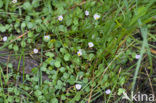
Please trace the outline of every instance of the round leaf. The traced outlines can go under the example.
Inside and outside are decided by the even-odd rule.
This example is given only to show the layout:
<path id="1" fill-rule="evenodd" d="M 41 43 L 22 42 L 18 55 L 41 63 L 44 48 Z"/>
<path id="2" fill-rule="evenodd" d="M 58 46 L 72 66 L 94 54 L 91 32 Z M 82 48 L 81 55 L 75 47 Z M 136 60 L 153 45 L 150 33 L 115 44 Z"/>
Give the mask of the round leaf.
<path id="1" fill-rule="evenodd" d="M 64 57 L 65 62 L 66 61 L 69 61 L 70 59 L 70 54 L 66 54 Z"/>
<path id="2" fill-rule="evenodd" d="M 58 67 L 57 68 L 61 66 L 60 61 L 56 61 L 54 65 L 56 66 L 54 67 Z"/>

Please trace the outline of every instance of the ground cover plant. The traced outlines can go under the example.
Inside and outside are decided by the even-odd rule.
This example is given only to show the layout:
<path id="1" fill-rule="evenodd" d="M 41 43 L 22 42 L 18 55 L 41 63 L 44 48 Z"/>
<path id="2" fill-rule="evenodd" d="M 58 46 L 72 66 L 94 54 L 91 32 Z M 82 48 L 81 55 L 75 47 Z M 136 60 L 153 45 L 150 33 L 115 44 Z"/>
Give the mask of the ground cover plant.
<path id="1" fill-rule="evenodd" d="M 146 101 L 154 102 L 156 98 L 155 96 L 156 78 L 156 37 L 155 33 L 156 9 L 156 0 L 0 0 L 0 103 L 119 103 L 138 102 L 138 99 L 132 100 L 134 98 L 124 99 L 122 98 L 125 93 L 140 93 L 152 94 L 152 96 L 149 100 L 143 99 L 142 101 L 148 102 Z"/>

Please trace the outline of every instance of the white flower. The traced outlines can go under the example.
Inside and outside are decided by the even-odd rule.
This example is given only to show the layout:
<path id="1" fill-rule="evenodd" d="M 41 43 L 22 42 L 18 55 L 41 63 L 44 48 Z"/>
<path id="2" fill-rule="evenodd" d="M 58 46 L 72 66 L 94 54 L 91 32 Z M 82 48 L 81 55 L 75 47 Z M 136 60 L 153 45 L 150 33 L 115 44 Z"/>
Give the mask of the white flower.
<path id="1" fill-rule="evenodd" d="M 77 90 L 80 90 L 82 86 L 80 84 L 76 84 L 75 87 Z"/>
<path id="2" fill-rule="evenodd" d="M 48 35 L 44 36 L 44 40 L 47 41 L 51 40 L 50 39 L 50 37 L 51 36 Z"/>
<path id="3" fill-rule="evenodd" d="M 35 48 L 33 51 L 35 54 L 38 53 L 38 49 Z"/>
<path id="4" fill-rule="evenodd" d="M 86 17 L 87 16 L 89 15 L 89 11 L 86 10 L 85 13 Z"/>
<path id="5" fill-rule="evenodd" d="M 77 53 L 78 56 L 81 56 L 82 54 L 82 50 L 80 48 L 79 51 Z"/>
<path id="6" fill-rule="evenodd" d="M 58 20 L 61 21 L 63 20 L 63 16 L 61 14 L 59 17 L 58 15 Z"/>
<path id="7" fill-rule="evenodd" d="M 90 48 L 94 46 L 95 45 L 91 42 L 89 42 L 88 45 Z"/>
<path id="8" fill-rule="evenodd" d="M 135 59 L 138 59 L 142 56 L 139 55 L 134 56 L 137 58 Z"/>
<path id="9" fill-rule="evenodd" d="M 95 15 L 93 16 L 95 20 L 98 20 L 100 17 L 101 16 L 97 14 L 93 14 Z"/>
<path id="10" fill-rule="evenodd" d="M 12 3 L 17 3 L 17 0 L 12 0 Z"/>
<path id="11" fill-rule="evenodd" d="M 4 37 L 3 38 L 4 43 L 6 40 L 7 42 L 7 37 L 6 36 Z"/>
<path id="12" fill-rule="evenodd" d="M 109 90 L 108 88 L 105 92 L 106 94 L 110 94 L 111 92 L 110 88 Z"/>

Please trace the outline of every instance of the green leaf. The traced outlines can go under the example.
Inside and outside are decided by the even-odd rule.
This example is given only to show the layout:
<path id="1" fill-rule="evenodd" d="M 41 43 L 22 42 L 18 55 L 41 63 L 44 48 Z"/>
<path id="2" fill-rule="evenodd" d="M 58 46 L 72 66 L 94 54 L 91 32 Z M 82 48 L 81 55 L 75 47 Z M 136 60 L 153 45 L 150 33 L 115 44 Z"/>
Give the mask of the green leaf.
<path id="1" fill-rule="evenodd" d="M 50 40 L 47 45 L 49 49 L 50 48 L 53 48 L 54 45 Z"/>
<path id="2" fill-rule="evenodd" d="M 58 15 L 61 15 L 66 13 L 66 10 L 61 6 L 59 6 L 59 7 L 56 12 L 57 12 Z M 60 2 L 60 4 L 61 4 L 61 3 Z"/>
<path id="3" fill-rule="evenodd" d="M 56 98 L 52 98 L 54 99 L 51 99 L 50 103 L 58 103 L 58 99 Z"/>
<path id="4" fill-rule="evenodd" d="M 67 79 L 69 78 L 69 74 L 68 73 L 64 73 L 63 76 L 66 80 Z"/>
<path id="5" fill-rule="evenodd" d="M 82 64 L 81 63 L 81 59 L 80 61 L 79 57 L 75 57 L 74 59 L 73 57 L 73 62 L 78 65 Z"/>
<path id="6" fill-rule="evenodd" d="M 60 52 L 64 54 L 65 53 L 67 52 L 65 48 L 61 48 L 60 51 Z"/>
<path id="7" fill-rule="evenodd" d="M 46 71 L 47 69 L 47 68 L 43 66 L 39 69 L 41 69 L 41 71 Z"/>
<path id="8" fill-rule="evenodd" d="M 78 72 L 78 75 L 79 77 L 84 76 L 84 72 L 80 72 L 82 71 Z"/>
<path id="9" fill-rule="evenodd" d="M 80 93 L 77 93 L 74 98 L 76 101 L 80 101 L 81 96 Z"/>
<path id="10" fill-rule="evenodd" d="M 24 22 L 22 22 L 21 27 L 22 29 L 26 27 L 26 23 Z"/>
<path id="11" fill-rule="evenodd" d="M 0 0 L 0 8 L 4 7 L 3 6 L 3 2 L 4 1 Z"/>
<path id="12" fill-rule="evenodd" d="M 60 70 L 63 74 L 65 71 L 65 67 L 61 67 Z"/>
<path id="13" fill-rule="evenodd" d="M 2 32 L 6 32 L 6 27 L 2 25 L 0 25 L 0 31 Z"/>
<path id="14" fill-rule="evenodd" d="M 26 21 L 30 21 L 31 17 L 30 16 L 26 16 L 25 19 Z"/>
<path id="15" fill-rule="evenodd" d="M 55 56 L 54 53 L 50 52 L 45 53 L 46 56 L 51 57 L 51 58 Z"/>
<path id="16" fill-rule="evenodd" d="M 43 93 L 39 90 L 36 90 L 34 93 L 37 97 L 41 95 Z"/>
<path id="17" fill-rule="evenodd" d="M 66 24 L 68 26 L 70 26 L 72 23 L 72 19 L 69 18 L 71 17 L 67 17 Z"/>
<path id="18" fill-rule="evenodd" d="M 23 4 L 23 8 L 26 10 L 31 10 L 32 8 L 31 4 L 29 3 L 31 2 L 26 2 Z"/>
<path id="19" fill-rule="evenodd" d="M 119 80 L 119 84 L 122 86 L 125 82 L 125 77 L 121 77 Z"/>
<path id="20" fill-rule="evenodd" d="M 24 47 L 26 46 L 26 42 L 24 40 L 21 42 L 21 46 Z"/>
<path id="21" fill-rule="evenodd" d="M 140 6 L 137 10 L 137 15 L 142 16 L 146 14 L 147 10 L 147 8 L 143 6 Z"/>
<path id="22" fill-rule="evenodd" d="M 33 37 L 33 32 L 29 32 L 28 35 L 29 38 Z"/>
<path id="23" fill-rule="evenodd" d="M 13 51 L 18 51 L 19 49 L 17 45 L 14 45 L 13 49 L 15 50 Z"/>
<path id="24" fill-rule="evenodd" d="M 67 32 L 67 28 L 63 25 L 61 25 L 58 27 L 59 31 L 66 32 Z"/>
<path id="25" fill-rule="evenodd" d="M 13 68 L 13 65 L 10 63 L 8 63 L 8 67 L 11 68 Z"/>
<path id="26" fill-rule="evenodd" d="M 75 78 L 72 74 L 68 80 L 68 81 L 72 86 L 75 82 Z"/>
<path id="27" fill-rule="evenodd" d="M 105 74 L 102 79 L 102 82 L 105 83 L 108 79 L 108 75 L 106 74 Z"/>
<path id="28" fill-rule="evenodd" d="M 65 100 L 66 98 L 66 96 L 65 95 L 61 95 L 61 100 Z"/>
<path id="29" fill-rule="evenodd" d="M 56 41 L 55 44 L 56 49 L 57 48 L 61 47 L 61 42 L 60 41 Z"/>
<path id="30" fill-rule="evenodd" d="M 116 94 L 121 95 L 124 91 L 125 93 L 125 89 L 121 88 L 119 88 L 118 91 L 118 93 Z"/>
<path id="31" fill-rule="evenodd" d="M 32 73 L 37 74 L 37 73 L 39 69 L 37 68 L 32 68 Z"/>
<path id="32" fill-rule="evenodd" d="M 87 84 L 88 82 L 88 78 L 85 78 L 84 77 L 83 82 Z"/>
<path id="33" fill-rule="evenodd" d="M 13 44 L 11 44 L 7 47 L 10 49 L 14 48 L 13 47 Z"/>
<path id="34" fill-rule="evenodd" d="M 28 21 L 27 26 L 29 29 L 33 28 L 33 23 L 29 22 Z"/>
<path id="35" fill-rule="evenodd" d="M 61 66 L 60 61 L 56 61 L 54 65 L 56 66 L 54 67 L 58 67 L 57 68 Z"/>
<path id="36" fill-rule="evenodd" d="M 92 52 L 90 55 L 89 53 L 88 60 L 91 61 L 93 59 L 94 55 Z"/>
<path id="37" fill-rule="evenodd" d="M 15 101 L 14 100 L 13 96 L 9 96 L 8 99 L 9 102 Z"/>
<path id="38" fill-rule="evenodd" d="M 51 60 L 50 63 L 51 66 L 54 66 L 55 64 L 55 60 Z"/>
<path id="39" fill-rule="evenodd" d="M 27 41 L 28 43 L 32 43 L 32 39 L 28 39 Z"/>
<path id="40" fill-rule="evenodd" d="M 40 6 L 39 0 L 33 0 L 32 2 L 32 6 L 36 8 L 36 7 Z"/>
<path id="41" fill-rule="evenodd" d="M 69 54 L 65 54 L 64 59 L 65 61 L 69 61 L 70 59 L 70 54 L 68 53 Z"/>

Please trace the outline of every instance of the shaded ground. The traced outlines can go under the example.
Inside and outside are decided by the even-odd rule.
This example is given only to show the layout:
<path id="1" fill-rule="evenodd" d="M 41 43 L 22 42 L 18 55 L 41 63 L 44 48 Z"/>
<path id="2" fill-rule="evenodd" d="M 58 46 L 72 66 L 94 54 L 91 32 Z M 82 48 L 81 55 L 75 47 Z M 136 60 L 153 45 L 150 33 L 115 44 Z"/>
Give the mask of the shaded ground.
<path id="1" fill-rule="evenodd" d="M 7 66 L 10 62 L 12 65 L 13 70 L 14 68 L 15 73 L 19 70 L 21 74 L 22 77 L 23 71 L 24 69 L 24 74 L 27 74 L 32 75 L 32 69 L 39 66 L 39 62 L 34 59 L 33 58 L 29 56 L 25 56 L 23 61 L 23 57 L 22 56 L 20 60 L 20 56 L 16 56 L 15 54 L 11 54 L 11 52 L 7 49 L 3 50 L 1 50 L 0 53 L 1 57 L 0 55 L 0 64 L 5 67 L 7 67 Z M 43 80 L 49 80 L 47 75 L 43 74 Z M 4 72 L 7 72 L 7 68 L 5 68 Z M 9 71 L 11 70 L 9 67 Z"/>

